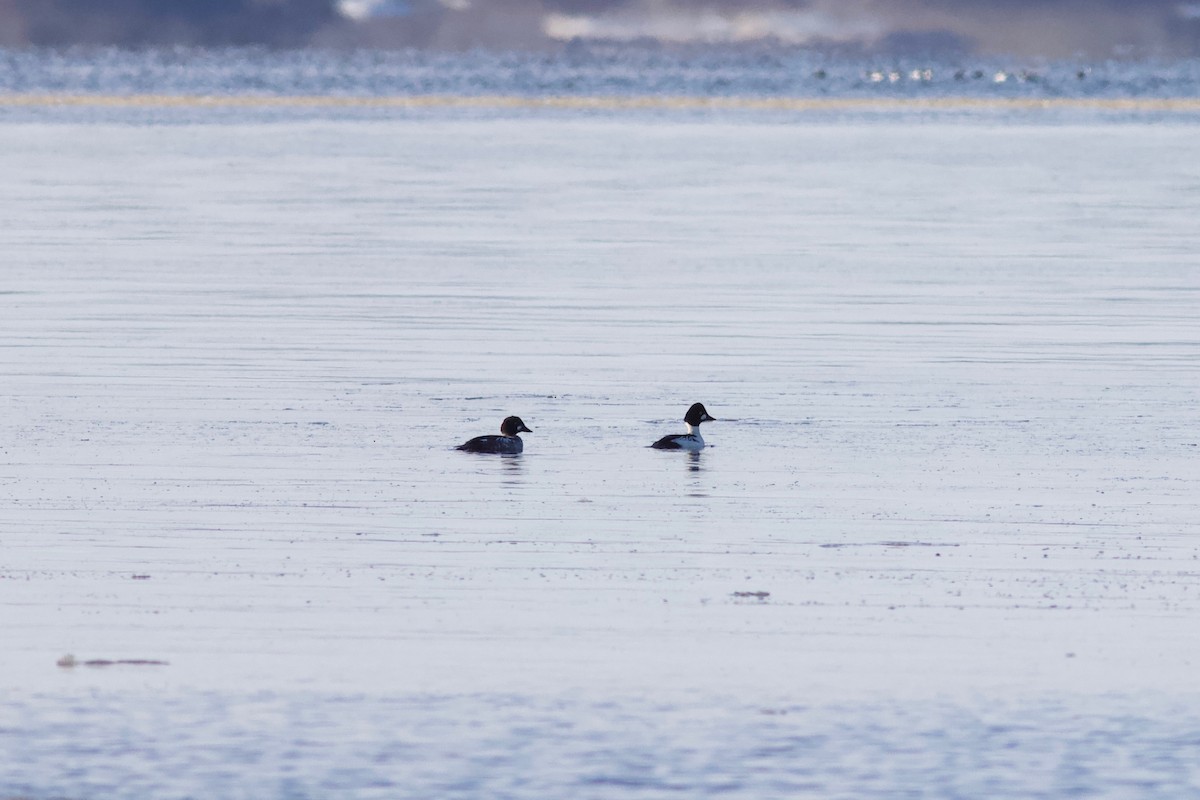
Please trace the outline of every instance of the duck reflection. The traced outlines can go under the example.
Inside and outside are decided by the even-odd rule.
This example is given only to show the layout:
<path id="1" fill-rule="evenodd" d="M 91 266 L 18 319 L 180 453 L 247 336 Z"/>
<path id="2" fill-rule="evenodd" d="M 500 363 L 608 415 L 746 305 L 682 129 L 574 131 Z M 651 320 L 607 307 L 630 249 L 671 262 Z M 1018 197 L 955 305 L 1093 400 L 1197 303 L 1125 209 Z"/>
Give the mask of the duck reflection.
<path id="1" fill-rule="evenodd" d="M 509 486 L 524 486 L 524 481 L 525 469 L 523 459 L 520 454 L 502 456 L 500 460 L 503 466 L 503 484 Z"/>
<path id="2" fill-rule="evenodd" d="M 689 452 L 686 457 L 686 468 L 689 475 L 690 490 L 688 496 L 694 498 L 705 498 L 709 497 L 707 482 L 700 476 L 704 471 L 702 452 Z"/>

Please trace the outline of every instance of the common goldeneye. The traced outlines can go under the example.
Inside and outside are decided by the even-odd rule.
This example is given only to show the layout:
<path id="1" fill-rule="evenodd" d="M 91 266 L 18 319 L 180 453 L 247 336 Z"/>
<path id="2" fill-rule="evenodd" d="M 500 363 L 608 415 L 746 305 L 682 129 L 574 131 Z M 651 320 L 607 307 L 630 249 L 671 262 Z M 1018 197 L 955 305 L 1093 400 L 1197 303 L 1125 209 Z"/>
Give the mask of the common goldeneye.
<path id="1" fill-rule="evenodd" d="M 705 443 L 699 431 L 699 425 L 705 421 L 716 421 L 706 410 L 703 404 L 695 403 L 688 410 L 684 418 L 687 428 L 687 433 L 670 435 L 664 437 L 649 446 L 656 449 L 698 451 L 705 447 Z"/>
<path id="2" fill-rule="evenodd" d="M 477 453 L 520 454 L 523 450 L 523 442 L 517 434 L 521 432 L 532 432 L 519 417 L 509 416 L 503 420 L 500 428 L 502 435 L 488 435 L 476 437 L 455 448 L 461 451 Z"/>

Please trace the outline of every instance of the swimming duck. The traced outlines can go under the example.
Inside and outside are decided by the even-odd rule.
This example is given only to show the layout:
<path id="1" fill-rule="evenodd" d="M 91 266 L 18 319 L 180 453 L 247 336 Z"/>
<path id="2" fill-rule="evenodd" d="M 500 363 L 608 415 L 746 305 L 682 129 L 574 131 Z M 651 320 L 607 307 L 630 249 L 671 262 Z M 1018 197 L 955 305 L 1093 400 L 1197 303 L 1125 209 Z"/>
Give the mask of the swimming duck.
<path id="1" fill-rule="evenodd" d="M 705 421 L 716 421 L 706 410 L 703 404 L 695 403 L 687 411 L 684 418 L 687 429 L 687 434 L 676 434 L 665 436 L 649 446 L 656 449 L 699 451 L 705 447 L 705 443 L 699 431 L 700 424 Z"/>
<path id="2" fill-rule="evenodd" d="M 500 427 L 501 435 L 488 435 L 475 437 L 456 448 L 461 451 L 477 453 L 520 454 L 523 450 L 523 443 L 518 434 L 522 432 L 532 432 L 518 416 L 510 416 L 504 419 Z"/>

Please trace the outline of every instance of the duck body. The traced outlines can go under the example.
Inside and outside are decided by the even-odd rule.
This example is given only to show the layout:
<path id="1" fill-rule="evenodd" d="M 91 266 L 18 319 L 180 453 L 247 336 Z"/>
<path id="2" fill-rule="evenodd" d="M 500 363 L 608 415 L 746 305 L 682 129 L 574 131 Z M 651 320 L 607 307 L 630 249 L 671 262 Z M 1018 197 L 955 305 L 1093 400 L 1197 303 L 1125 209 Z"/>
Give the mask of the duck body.
<path id="1" fill-rule="evenodd" d="M 489 453 L 510 455 L 523 453 L 523 443 L 519 436 L 489 435 L 474 437 L 474 438 L 457 447 L 460 451 L 476 453 Z"/>
<path id="2" fill-rule="evenodd" d="M 705 447 L 705 443 L 698 430 L 684 434 L 677 434 L 665 436 L 653 443 L 650 447 L 663 450 L 676 450 L 699 451 Z"/>
<path id="3" fill-rule="evenodd" d="M 512 416 L 505 418 L 501 425 L 501 435 L 486 435 L 473 438 L 455 449 L 466 452 L 511 455 L 523 453 L 523 442 L 518 434 L 522 432 L 532 432 L 519 417 Z"/>
<path id="4" fill-rule="evenodd" d="M 684 418 L 687 430 L 684 434 L 666 435 L 649 446 L 654 449 L 669 450 L 699 451 L 705 447 L 705 442 L 699 431 L 700 424 L 705 421 L 717 421 L 711 417 L 701 403 L 695 403 L 688 410 Z"/>

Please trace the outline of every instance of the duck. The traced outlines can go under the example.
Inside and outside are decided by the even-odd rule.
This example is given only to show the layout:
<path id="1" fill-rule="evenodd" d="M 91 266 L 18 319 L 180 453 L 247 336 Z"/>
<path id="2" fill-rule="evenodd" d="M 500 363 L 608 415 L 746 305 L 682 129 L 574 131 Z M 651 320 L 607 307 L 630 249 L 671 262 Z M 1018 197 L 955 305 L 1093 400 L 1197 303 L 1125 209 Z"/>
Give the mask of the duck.
<path id="1" fill-rule="evenodd" d="M 679 434 L 667 435 L 650 445 L 653 449 L 699 451 L 705 447 L 705 442 L 699 431 L 700 423 L 707 421 L 716 421 L 707 411 L 702 403 L 694 403 L 685 414 L 684 419 L 687 429 L 687 434 Z"/>
<path id="2" fill-rule="evenodd" d="M 509 416 L 504 419 L 500 427 L 501 435 L 486 435 L 473 438 L 456 448 L 461 451 L 477 453 L 491 453 L 507 455 L 519 454 L 523 452 L 523 443 L 518 434 L 522 432 L 532 432 L 518 416 Z"/>

